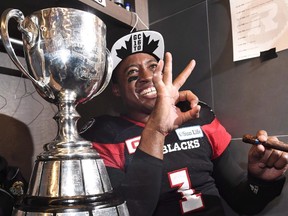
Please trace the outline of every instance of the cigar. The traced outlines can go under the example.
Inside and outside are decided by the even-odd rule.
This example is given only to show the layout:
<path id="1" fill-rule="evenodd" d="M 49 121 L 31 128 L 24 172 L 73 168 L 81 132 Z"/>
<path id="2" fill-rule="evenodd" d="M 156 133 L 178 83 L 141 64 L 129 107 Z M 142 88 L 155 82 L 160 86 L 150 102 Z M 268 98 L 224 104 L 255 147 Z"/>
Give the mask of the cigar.
<path id="1" fill-rule="evenodd" d="M 288 152 L 288 144 L 285 143 L 280 141 L 272 141 L 268 140 L 267 142 L 262 142 L 258 140 L 255 136 L 248 134 L 247 134 L 243 136 L 242 140 L 243 142 L 255 145 L 261 144 L 266 147 L 269 148 L 270 148 L 283 151 L 286 152 Z"/>

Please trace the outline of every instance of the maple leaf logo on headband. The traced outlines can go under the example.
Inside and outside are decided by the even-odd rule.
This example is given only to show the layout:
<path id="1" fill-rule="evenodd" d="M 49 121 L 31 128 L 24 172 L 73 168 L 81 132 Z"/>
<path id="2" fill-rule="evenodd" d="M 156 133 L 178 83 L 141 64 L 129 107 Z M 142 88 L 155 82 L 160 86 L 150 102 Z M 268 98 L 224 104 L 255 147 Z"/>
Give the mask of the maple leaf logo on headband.
<path id="1" fill-rule="evenodd" d="M 130 55 L 134 53 L 141 52 L 142 52 L 154 55 L 155 56 L 153 53 L 158 47 L 159 40 L 155 41 L 156 40 L 152 40 L 149 44 L 150 35 L 146 37 L 144 33 L 141 34 L 137 34 L 131 35 L 130 39 L 127 41 L 125 41 L 126 48 L 125 49 L 123 45 L 120 49 L 116 50 L 117 54 L 118 57 L 122 59 L 123 59 Z"/>

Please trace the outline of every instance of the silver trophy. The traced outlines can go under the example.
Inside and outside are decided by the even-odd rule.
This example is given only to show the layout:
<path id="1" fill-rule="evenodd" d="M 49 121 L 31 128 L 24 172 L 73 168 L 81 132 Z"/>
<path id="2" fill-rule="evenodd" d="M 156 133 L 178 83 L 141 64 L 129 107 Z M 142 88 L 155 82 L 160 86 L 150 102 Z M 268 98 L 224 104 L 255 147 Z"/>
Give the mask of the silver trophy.
<path id="1" fill-rule="evenodd" d="M 77 131 L 77 121 L 80 117 L 75 108 L 79 103 L 83 103 L 100 94 L 107 86 L 112 74 L 112 61 L 109 52 L 106 48 L 106 26 L 101 19 L 90 13 L 75 9 L 55 7 L 37 11 L 26 18 L 19 9 L 7 9 L 1 16 L 1 33 L 3 44 L 10 58 L 23 74 L 31 80 L 39 94 L 46 100 L 58 106 L 58 112 L 54 117 L 58 125 L 58 134 L 54 140 L 44 145 L 44 151 L 37 156 L 29 183 L 28 190 L 22 202 L 14 207 L 13 215 L 30 216 L 60 216 L 73 215 L 82 216 L 107 215 L 111 216 L 118 215 L 129 215 L 125 202 L 115 196 L 103 161 L 90 142 L 81 138 Z M 26 70 L 18 59 L 11 45 L 8 32 L 8 22 L 12 18 L 17 21 L 19 30 L 22 34 L 23 48 L 28 69 Z"/>

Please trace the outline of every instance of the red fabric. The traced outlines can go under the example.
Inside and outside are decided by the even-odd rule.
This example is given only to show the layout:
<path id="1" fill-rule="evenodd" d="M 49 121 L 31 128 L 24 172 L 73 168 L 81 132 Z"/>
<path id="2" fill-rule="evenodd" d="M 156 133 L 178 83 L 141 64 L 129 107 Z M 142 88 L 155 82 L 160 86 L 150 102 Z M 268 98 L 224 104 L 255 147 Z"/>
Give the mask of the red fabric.
<path id="1" fill-rule="evenodd" d="M 144 128 L 145 126 L 145 124 L 134 120 L 129 118 L 129 117 L 123 115 L 122 117 L 121 115 L 121 118 L 126 119 L 126 120 L 131 122 L 134 123 L 134 124 Z"/>
<path id="2" fill-rule="evenodd" d="M 220 123 L 218 120 L 218 119 L 215 118 L 210 124 L 202 126 L 202 129 L 206 135 L 210 142 L 213 152 L 212 159 L 214 159 L 218 157 L 222 154 L 229 144 L 231 140 L 231 136 L 226 130 Z"/>
<path id="3" fill-rule="evenodd" d="M 124 164 L 125 160 L 124 153 L 124 143 L 112 144 L 104 144 L 93 142 L 93 146 L 100 155 L 103 160 L 104 160 L 104 164 L 109 167 L 111 167 L 119 169 L 124 170 Z"/>

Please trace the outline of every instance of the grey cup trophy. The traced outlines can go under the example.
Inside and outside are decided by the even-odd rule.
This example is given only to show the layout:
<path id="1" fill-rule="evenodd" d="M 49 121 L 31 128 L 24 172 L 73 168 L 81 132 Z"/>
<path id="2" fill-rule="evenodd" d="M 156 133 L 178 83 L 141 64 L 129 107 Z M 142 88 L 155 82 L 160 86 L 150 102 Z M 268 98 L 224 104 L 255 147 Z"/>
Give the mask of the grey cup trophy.
<path id="1" fill-rule="evenodd" d="M 14 207 L 13 215 L 30 216 L 62 216 L 71 215 L 75 216 L 114 215 L 129 215 L 125 202 L 115 196 L 104 164 L 98 153 L 93 148 L 91 142 L 82 139 L 77 132 L 77 121 L 80 117 L 75 108 L 80 103 L 88 101 L 102 92 L 106 87 L 111 77 L 112 71 L 112 63 L 109 51 L 106 48 L 106 26 L 101 19 L 90 13 L 75 9 L 55 7 L 37 11 L 26 17 L 17 9 L 8 9 L 1 15 L 1 34 L 4 47 L 11 59 L 21 72 L 31 80 L 39 94 L 48 101 L 58 106 L 58 112 L 54 117 L 58 125 L 58 134 L 54 140 L 44 145 L 44 151 L 37 157 L 29 183 L 28 190 L 22 202 Z M 8 23 L 11 18 L 15 19 L 22 34 L 23 48 L 28 70 L 25 69 L 18 59 L 11 45 L 8 32 Z"/>

